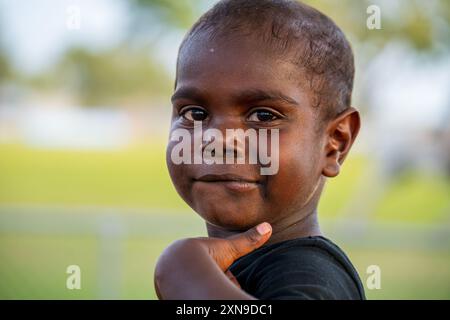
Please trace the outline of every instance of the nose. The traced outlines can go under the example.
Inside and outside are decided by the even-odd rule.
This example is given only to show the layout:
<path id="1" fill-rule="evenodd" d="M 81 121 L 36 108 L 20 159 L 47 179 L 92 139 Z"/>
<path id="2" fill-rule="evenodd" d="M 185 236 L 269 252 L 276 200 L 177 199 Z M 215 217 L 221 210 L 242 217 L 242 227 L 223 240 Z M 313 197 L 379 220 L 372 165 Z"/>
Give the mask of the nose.
<path id="1" fill-rule="evenodd" d="M 244 133 L 245 129 L 239 122 L 232 119 L 219 119 L 221 120 L 216 120 L 210 123 L 204 134 L 204 142 L 203 151 L 209 145 L 214 142 L 215 148 L 211 150 L 211 156 L 216 157 L 224 157 L 224 163 L 228 163 L 232 159 L 234 164 L 235 159 L 240 163 L 245 157 L 245 137 Z M 222 148 L 217 149 L 218 145 Z M 221 155 L 216 153 L 221 152 Z"/>

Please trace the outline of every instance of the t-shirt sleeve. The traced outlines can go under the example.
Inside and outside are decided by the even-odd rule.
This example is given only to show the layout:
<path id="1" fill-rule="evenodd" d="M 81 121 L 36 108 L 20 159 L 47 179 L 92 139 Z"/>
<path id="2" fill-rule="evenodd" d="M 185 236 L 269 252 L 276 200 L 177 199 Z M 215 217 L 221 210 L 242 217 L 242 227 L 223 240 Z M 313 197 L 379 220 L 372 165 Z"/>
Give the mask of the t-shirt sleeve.
<path id="1" fill-rule="evenodd" d="M 302 248 L 301 255 L 294 251 L 285 250 L 269 255 L 258 266 L 253 272 L 251 283 L 253 293 L 256 298 L 274 300 L 278 299 L 283 300 L 293 299 L 310 300 L 361 299 L 356 285 L 351 277 L 335 258 L 325 251 L 317 248 Z"/>

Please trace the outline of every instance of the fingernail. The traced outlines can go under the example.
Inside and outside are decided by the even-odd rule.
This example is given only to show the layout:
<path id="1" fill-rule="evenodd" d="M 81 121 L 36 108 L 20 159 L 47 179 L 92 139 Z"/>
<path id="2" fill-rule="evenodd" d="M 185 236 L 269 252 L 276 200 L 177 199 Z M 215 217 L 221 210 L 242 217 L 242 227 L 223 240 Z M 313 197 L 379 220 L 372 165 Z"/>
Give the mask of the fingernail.
<path id="1" fill-rule="evenodd" d="M 270 232 L 271 231 L 271 227 L 269 223 L 264 222 L 264 223 L 259 224 L 256 228 L 258 233 L 261 235 L 264 235 Z"/>

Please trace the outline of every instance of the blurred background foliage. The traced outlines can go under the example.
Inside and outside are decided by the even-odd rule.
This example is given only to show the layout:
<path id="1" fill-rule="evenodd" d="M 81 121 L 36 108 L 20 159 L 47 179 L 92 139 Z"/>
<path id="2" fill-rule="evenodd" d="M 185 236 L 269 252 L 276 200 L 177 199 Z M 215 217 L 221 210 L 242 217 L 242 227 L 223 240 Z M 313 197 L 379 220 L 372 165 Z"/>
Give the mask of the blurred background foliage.
<path id="1" fill-rule="evenodd" d="M 62 60 L 55 64 L 51 70 L 44 74 L 33 77 L 29 82 L 30 85 L 39 89 L 48 91 L 56 89 L 67 91 L 76 96 L 80 104 L 86 106 L 102 106 L 131 104 L 141 101 L 151 102 L 152 97 L 167 96 L 171 89 L 170 85 L 171 80 L 168 75 L 160 66 L 141 51 L 132 51 L 123 47 L 100 53 L 90 52 L 83 48 L 73 48 L 67 51 Z"/>
<path id="2" fill-rule="evenodd" d="M 157 46 L 170 33 L 184 32 L 191 26 L 203 11 L 215 2 L 210 0 L 131 0 L 126 6 L 130 20 L 125 38 L 116 46 L 100 52 L 91 52 L 89 47 L 69 47 L 54 65 L 36 75 L 14 73 L 3 44 L 0 48 L 0 67 L 2 79 L 13 81 L 20 80 L 38 89 L 49 87 L 55 89 L 67 89 L 78 98 L 83 105 L 95 105 L 99 103 L 105 105 L 122 105 L 122 101 L 131 95 L 147 92 L 147 96 L 142 96 L 142 100 L 152 99 L 159 94 L 165 97 L 171 88 L 172 79 L 158 66 L 158 62 L 152 55 L 152 47 Z M 331 0 L 305 2 L 328 14 L 344 31 L 351 40 L 355 40 L 366 49 L 364 57 L 358 58 L 368 60 L 381 51 L 385 45 L 397 41 L 407 43 L 412 49 L 425 54 L 446 54 L 449 46 L 450 32 L 448 25 L 450 6 L 449 1 L 431 1 L 425 5 L 422 1 L 362 1 L 344 0 L 339 7 Z M 366 8 L 374 2 L 387 9 L 383 11 L 382 28 L 388 32 L 375 32 L 363 27 L 366 23 Z M 3 26 L 2 30 L 7 30 L 7 26 Z"/>
<path id="3" fill-rule="evenodd" d="M 177 238 L 205 234 L 203 223 L 176 194 L 166 171 L 165 150 L 170 118 L 170 96 L 173 88 L 176 51 L 185 32 L 199 16 L 217 1 L 211 0 L 56 1 L 52 0 L 15 1 L 0 0 L 0 261 L 0 298 L 156 298 L 151 281 L 154 263 L 164 247 Z M 363 130 L 339 177 L 328 182 L 319 209 L 325 233 L 346 250 L 365 282 L 368 265 L 380 265 L 382 272 L 382 290 L 367 290 L 368 298 L 431 298 L 450 299 L 450 96 L 449 92 L 450 1 L 395 1 L 319 0 L 307 2 L 333 18 L 346 34 L 354 47 L 357 67 L 354 101 L 363 114 Z M 65 267 L 77 263 L 82 269 L 82 290 L 67 290 Z M 367 7 L 374 4 L 381 8 L 382 30 L 370 30 L 366 27 Z M 82 28 L 73 30 L 66 28 L 67 6 L 80 8 Z M 40 53 L 40 62 L 31 64 Z"/>

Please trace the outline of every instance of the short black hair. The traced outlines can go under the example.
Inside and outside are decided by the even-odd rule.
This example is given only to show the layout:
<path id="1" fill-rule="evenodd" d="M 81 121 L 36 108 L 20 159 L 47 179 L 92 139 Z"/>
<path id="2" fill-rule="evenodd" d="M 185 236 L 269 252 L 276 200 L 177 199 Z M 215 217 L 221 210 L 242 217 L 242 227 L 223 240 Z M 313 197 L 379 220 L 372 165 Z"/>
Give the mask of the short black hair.
<path id="1" fill-rule="evenodd" d="M 295 0 L 222 0 L 200 17 L 184 38 L 179 50 L 181 52 L 185 44 L 199 35 L 206 35 L 211 39 L 223 37 L 244 36 L 253 36 L 263 41 L 271 52 L 282 56 L 301 68 L 305 70 L 310 87 L 314 93 L 313 106 L 320 107 L 325 119 L 329 120 L 350 107 L 354 75 L 354 59 L 351 47 L 343 32 L 331 19 L 312 7 Z"/>

